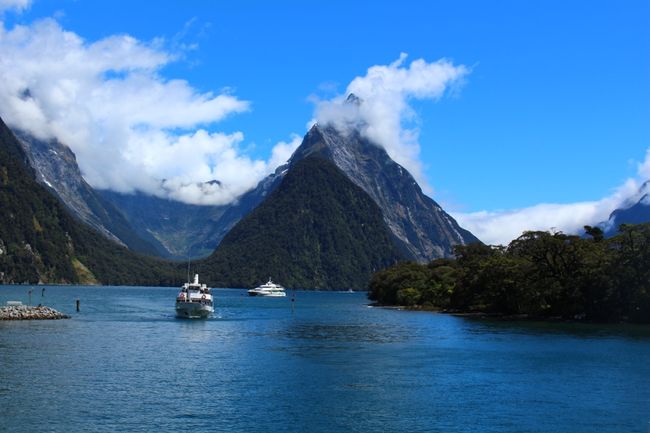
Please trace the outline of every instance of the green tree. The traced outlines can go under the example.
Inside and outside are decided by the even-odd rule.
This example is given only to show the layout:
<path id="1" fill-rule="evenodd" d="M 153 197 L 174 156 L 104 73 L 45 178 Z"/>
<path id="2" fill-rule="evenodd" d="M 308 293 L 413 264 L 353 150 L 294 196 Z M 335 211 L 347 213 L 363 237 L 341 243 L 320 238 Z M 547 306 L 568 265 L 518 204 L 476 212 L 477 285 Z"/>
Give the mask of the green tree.
<path id="1" fill-rule="evenodd" d="M 627 320 L 646 323 L 650 322 L 650 223 L 638 225 L 622 225 L 620 234 L 610 239 L 603 239 L 601 229 L 587 226 L 585 229 L 590 238 L 583 238 L 558 232 L 526 231 L 506 247 L 477 244 L 455 247 L 456 260 L 438 259 L 425 266 L 414 263 L 402 263 L 373 275 L 370 285 L 372 297 L 385 304 L 422 305 L 458 311 L 475 311 L 510 315 L 523 314 L 538 318 L 561 317 L 570 319 L 579 318 L 595 321 Z"/>

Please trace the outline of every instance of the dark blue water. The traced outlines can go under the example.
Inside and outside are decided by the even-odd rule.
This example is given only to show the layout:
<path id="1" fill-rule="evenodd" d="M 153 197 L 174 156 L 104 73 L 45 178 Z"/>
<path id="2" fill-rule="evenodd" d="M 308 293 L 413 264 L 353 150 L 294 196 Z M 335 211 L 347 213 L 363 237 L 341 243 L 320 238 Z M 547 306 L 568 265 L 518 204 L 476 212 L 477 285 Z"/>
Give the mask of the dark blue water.
<path id="1" fill-rule="evenodd" d="M 650 327 L 488 322 L 434 314 L 369 308 L 364 294 L 297 292 L 293 309 L 290 296 L 284 299 L 250 298 L 235 290 L 215 290 L 216 316 L 206 321 L 175 320 L 172 310 L 177 288 L 46 287 L 45 304 L 74 316 L 66 321 L 0 322 L 0 432 L 132 431 L 137 432 L 217 431 L 232 432 L 369 432 L 648 432 L 650 419 Z M 0 287 L 0 304 L 13 299 L 27 302 L 27 287 Z M 41 287 L 33 291 L 32 303 L 40 303 Z M 74 312 L 74 299 L 81 300 L 81 313 Z"/>

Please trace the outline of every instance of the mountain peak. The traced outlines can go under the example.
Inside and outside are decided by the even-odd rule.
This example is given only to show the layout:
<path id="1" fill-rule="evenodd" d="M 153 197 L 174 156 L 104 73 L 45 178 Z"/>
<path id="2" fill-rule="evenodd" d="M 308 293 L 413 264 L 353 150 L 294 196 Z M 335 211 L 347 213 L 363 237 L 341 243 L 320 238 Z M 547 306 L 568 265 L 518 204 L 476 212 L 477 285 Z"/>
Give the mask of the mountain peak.
<path id="1" fill-rule="evenodd" d="M 650 193 L 650 180 L 646 180 L 641 186 L 639 190 L 642 195 Z"/>
<path id="2" fill-rule="evenodd" d="M 359 106 L 363 101 L 363 100 L 353 93 L 350 93 L 347 97 L 345 103 L 354 105 Z"/>

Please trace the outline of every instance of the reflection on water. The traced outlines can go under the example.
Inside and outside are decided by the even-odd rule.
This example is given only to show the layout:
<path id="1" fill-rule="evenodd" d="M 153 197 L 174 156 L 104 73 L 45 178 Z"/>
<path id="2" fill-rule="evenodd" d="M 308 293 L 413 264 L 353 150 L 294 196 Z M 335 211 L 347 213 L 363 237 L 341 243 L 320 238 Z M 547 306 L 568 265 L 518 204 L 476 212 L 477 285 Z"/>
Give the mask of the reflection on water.
<path id="1" fill-rule="evenodd" d="M 341 325 L 333 324 L 297 324 L 286 329 L 285 334 L 286 338 L 314 341 L 330 342 L 351 343 L 384 343 L 403 342 L 409 339 L 408 333 L 403 330 L 392 328 L 385 326 L 356 325 L 352 324 Z"/>
<path id="2" fill-rule="evenodd" d="M 439 432 L 646 432 L 650 415 L 650 327 L 499 321 L 367 307 L 364 294 L 296 292 L 294 300 L 249 298 L 237 290 L 215 289 L 215 316 L 207 320 L 181 320 L 174 317 L 175 288 L 151 288 L 47 287 L 45 303 L 74 317 L 66 321 L 0 323 L 0 432 L 67 431 L 102 431 L 168 432 L 185 431 L 310 432 L 424 431 Z M 0 287 L 0 303 L 24 295 L 25 287 Z M 81 299 L 81 312 L 74 312 L 74 299 Z"/>
<path id="3" fill-rule="evenodd" d="M 478 318 L 464 318 L 469 325 L 466 331 L 472 333 L 505 334 L 518 334 L 536 336 L 559 336 L 563 335 L 584 338 L 624 338 L 646 340 L 650 340 L 650 326 L 646 325 L 617 323 L 613 324 L 603 324 L 559 321 L 553 322 L 531 321 L 518 321 Z"/>

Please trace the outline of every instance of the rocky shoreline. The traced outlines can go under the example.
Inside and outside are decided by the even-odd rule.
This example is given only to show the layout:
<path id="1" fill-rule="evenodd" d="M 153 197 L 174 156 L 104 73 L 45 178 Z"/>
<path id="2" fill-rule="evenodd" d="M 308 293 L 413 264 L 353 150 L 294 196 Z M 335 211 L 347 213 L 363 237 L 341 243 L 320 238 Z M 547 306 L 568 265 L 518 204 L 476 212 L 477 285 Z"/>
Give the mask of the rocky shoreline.
<path id="1" fill-rule="evenodd" d="M 71 317 L 51 308 L 43 306 L 30 306 L 20 305 L 18 306 L 12 306 L 0 307 L 0 320 L 46 320 L 67 319 Z"/>

